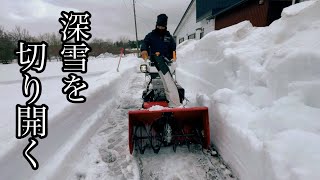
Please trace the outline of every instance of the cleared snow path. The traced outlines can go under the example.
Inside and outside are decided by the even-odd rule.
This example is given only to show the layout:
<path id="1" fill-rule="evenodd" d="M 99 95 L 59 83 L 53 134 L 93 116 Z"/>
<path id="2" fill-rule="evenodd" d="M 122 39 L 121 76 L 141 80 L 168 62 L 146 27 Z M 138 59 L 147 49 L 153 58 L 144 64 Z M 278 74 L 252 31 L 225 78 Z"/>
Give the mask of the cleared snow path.
<path id="1" fill-rule="evenodd" d="M 201 147 L 191 146 L 189 151 L 186 146 L 181 146 L 183 147 L 178 147 L 176 153 L 173 152 L 172 148 L 162 148 L 158 154 L 154 154 L 151 150 L 142 155 L 137 155 L 139 160 L 141 179 L 160 179 L 181 180 L 185 179 L 212 180 L 233 180 L 231 173 L 227 168 L 220 160 L 216 155 L 215 151 L 210 152 L 205 150 L 202 153 Z"/>
<path id="2" fill-rule="evenodd" d="M 216 180 L 225 179 L 233 179 L 230 171 L 223 165 L 218 157 L 212 152 L 202 152 L 201 148 L 194 146 L 189 152 L 186 146 L 178 147 L 175 154 L 171 148 L 162 148 L 158 154 L 154 154 L 152 150 L 146 150 L 145 154 L 141 155 L 137 153 L 131 156 L 128 149 L 128 117 L 127 115 L 129 110 L 135 110 L 141 108 L 141 95 L 144 88 L 144 76 L 140 73 L 133 73 L 126 84 L 113 103 L 114 108 L 109 116 L 105 120 L 104 124 L 90 140 L 88 147 L 83 151 L 77 160 L 70 164 L 74 169 L 70 172 L 68 176 L 59 176 L 66 173 L 56 173 L 60 175 L 54 179 L 90 179 L 212 179 Z"/>

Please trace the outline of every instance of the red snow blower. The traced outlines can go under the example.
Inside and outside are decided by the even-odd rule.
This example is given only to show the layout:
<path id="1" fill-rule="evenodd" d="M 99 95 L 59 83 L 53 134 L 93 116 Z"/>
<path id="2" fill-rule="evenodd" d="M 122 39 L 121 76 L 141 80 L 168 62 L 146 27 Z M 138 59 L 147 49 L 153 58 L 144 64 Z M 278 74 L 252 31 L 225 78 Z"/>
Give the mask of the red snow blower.
<path id="1" fill-rule="evenodd" d="M 138 110 L 129 111 L 129 145 L 130 153 L 133 153 L 134 149 L 143 154 L 147 148 L 153 148 L 154 153 L 158 153 L 161 147 L 172 146 L 175 153 L 178 145 L 187 145 L 188 149 L 189 149 L 190 144 L 200 144 L 202 148 L 209 149 L 210 145 L 210 135 L 208 109 L 207 107 L 192 107 L 186 108 L 181 105 L 185 100 L 184 90 L 176 81 L 175 62 L 157 54 L 150 57 L 150 60 L 147 60 L 145 64 L 140 65 L 140 71 L 146 75 L 146 88 L 143 92 L 142 97 L 144 101 L 142 107 L 142 109 Z M 177 104 L 181 104 L 177 107 L 171 107 L 173 97 L 168 94 L 175 91 L 174 95 L 179 96 Z"/>

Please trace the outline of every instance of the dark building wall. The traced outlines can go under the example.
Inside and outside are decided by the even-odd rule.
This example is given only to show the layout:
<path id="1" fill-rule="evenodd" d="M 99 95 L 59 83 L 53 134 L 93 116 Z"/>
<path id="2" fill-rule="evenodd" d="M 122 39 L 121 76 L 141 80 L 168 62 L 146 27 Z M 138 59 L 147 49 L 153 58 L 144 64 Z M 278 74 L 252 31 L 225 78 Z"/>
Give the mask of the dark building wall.
<path id="1" fill-rule="evenodd" d="M 292 3 L 292 1 L 273 1 L 271 0 L 269 3 L 268 20 L 268 24 L 266 25 L 269 25 L 274 21 L 280 18 L 281 16 L 282 10 L 286 7 L 290 6 Z M 297 3 L 300 1 L 296 0 L 296 4 Z"/>
<path id="2" fill-rule="evenodd" d="M 208 16 L 211 15 L 212 11 L 212 9 L 214 6 L 215 2 L 212 0 L 196 0 L 196 20 L 199 21 Z"/>
<path id="3" fill-rule="evenodd" d="M 215 29 L 217 30 L 236 24 L 245 20 L 250 20 L 250 21 L 253 25 L 254 26 L 261 27 L 266 26 L 269 24 L 268 19 L 268 14 L 269 0 L 264 0 L 263 4 L 259 5 L 259 1 L 257 0 L 253 0 L 255 1 L 248 1 L 232 9 L 227 11 L 224 13 L 218 15 L 215 19 Z"/>
<path id="4" fill-rule="evenodd" d="M 196 13 L 196 17 L 197 21 L 200 21 L 205 18 L 209 16 L 214 15 L 222 11 L 227 8 L 236 4 L 240 1 L 244 1 L 242 0 L 196 0 L 196 9 L 197 9 Z"/>

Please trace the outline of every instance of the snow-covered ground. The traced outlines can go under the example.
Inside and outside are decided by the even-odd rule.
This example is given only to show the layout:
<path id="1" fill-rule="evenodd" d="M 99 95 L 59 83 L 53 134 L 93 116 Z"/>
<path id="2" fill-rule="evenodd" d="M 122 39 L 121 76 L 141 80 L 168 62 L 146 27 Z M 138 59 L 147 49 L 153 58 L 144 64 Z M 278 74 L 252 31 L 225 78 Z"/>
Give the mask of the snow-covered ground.
<path id="1" fill-rule="evenodd" d="M 210 152 L 203 152 L 199 149 L 193 149 L 191 153 L 184 147 L 177 149 L 178 153 L 174 153 L 172 149 L 163 149 L 159 155 L 147 151 L 145 156 L 130 155 L 128 144 L 128 111 L 139 109 L 142 103 L 141 96 L 144 86 L 144 74 L 138 72 L 138 67 L 142 60 L 129 55 L 122 59 L 119 73 L 116 69 L 119 58 L 94 58 L 89 61 L 87 74 L 82 75 L 84 79 L 89 85 L 89 89 L 80 93 L 87 97 L 87 101 L 82 104 L 70 104 L 61 92 L 62 84 L 61 78 L 67 74 L 61 72 L 61 62 L 49 62 L 45 71 L 41 74 L 31 73 L 35 76 L 39 77 L 42 83 L 42 94 L 37 104 L 43 103 L 49 105 L 49 113 L 48 138 L 38 140 L 39 144 L 31 153 L 39 162 L 40 166 L 37 171 L 33 171 L 22 155 L 22 151 L 28 143 L 27 139 L 17 140 L 15 136 L 15 104 L 22 104 L 26 101 L 21 92 L 22 79 L 18 64 L 0 65 L 1 73 L 11 76 L 1 76 L 0 82 L 1 106 L 0 111 L 2 115 L 0 131 L 1 132 L 0 167 L 1 179 L 81 179 L 171 179 L 231 179 L 231 173 L 222 163 L 219 158 Z M 191 172 L 186 167 L 192 168 Z"/>
<path id="2" fill-rule="evenodd" d="M 259 28 L 254 27 L 248 22 L 243 22 L 228 28 L 210 33 L 200 40 L 186 41 L 178 47 L 178 67 L 177 80 L 185 89 L 190 106 L 209 106 L 211 139 L 213 144 L 227 165 L 232 171 L 233 175 L 242 180 L 320 180 L 320 97 L 319 93 L 320 87 L 320 1 L 307 1 L 285 9 L 280 20 L 274 22 L 269 27 Z M 128 134 L 127 111 L 141 107 L 141 96 L 143 89 L 144 75 L 138 72 L 138 65 L 142 61 L 133 56 L 128 56 L 122 59 L 120 72 L 116 72 L 118 57 L 110 57 L 106 54 L 89 61 L 87 74 L 81 75 L 89 85 L 89 89 L 82 92 L 87 98 L 87 102 L 83 104 L 70 104 L 61 92 L 63 85 L 61 78 L 67 74 L 61 72 L 61 62 L 50 62 L 42 74 L 31 74 L 40 78 L 42 85 L 42 94 L 37 104 L 47 104 L 49 108 L 48 138 L 39 140 L 39 145 L 31 152 L 39 162 L 40 169 L 34 172 L 21 154 L 27 143 L 27 139 L 17 140 L 15 136 L 15 104 L 25 104 L 26 99 L 22 94 L 22 77 L 17 64 L 0 65 L 0 169 L 1 179 L 182 179 L 234 179 L 229 176 L 231 172 L 210 152 L 203 152 L 193 148 L 190 153 L 185 147 L 178 148 L 177 153 L 165 148 L 156 155 L 148 151 L 143 155 L 130 155 L 128 149 Z"/>
<path id="3" fill-rule="evenodd" d="M 27 139 L 17 140 L 15 137 L 15 104 L 25 104 L 26 99 L 22 94 L 22 77 L 20 73 L 18 64 L 2 65 L 0 67 L 1 76 L 0 83 L 0 97 L 1 101 L 0 106 L 1 117 L 0 134 L 0 169 L 2 178 L 7 179 L 27 179 L 39 172 L 41 175 L 50 175 L 64 162 L 69 152 L 78 152 L 73 149 L 86 143 L 101 124 L 103 119 L 112 109 L 112 101 L 115 95 L 119 93 L 123 85 L 125 79 L 129 77 L 131 73 L 136 72 L 138 60 L 133 56 L 123 59 L 121 68 L 119 73 L 116 70 L 118 62 L 118 58 L 97 59 L 89 61 L 87 74 L 81 75 L 89 85 L 89 89 L 79 93 L 87 97 L 87 102 L 83 104 L 72 104 L 67 101 L 66 97 L 62 94 L 61 90 L 64 85 L 60 79 L 68 74 L 61 72 L 62 62 L 54 62 L 48 63 L 45 71 L 41 74 L 31 73 L 35 76 L 40 78 L 42 85 L 42 94 L 37 104 L 45 104 L 49 106 L 48 116 L 49 120 L 48 131 L 48 137 L 42 140 L 39 140 L 39 144 L 32 153 L 39 162 L 41 168 L 37 171 L 33 171 L 22 155 L 22 151 L 28 143 Z M 20 173 L 15 173 L 18 169 Z"/>

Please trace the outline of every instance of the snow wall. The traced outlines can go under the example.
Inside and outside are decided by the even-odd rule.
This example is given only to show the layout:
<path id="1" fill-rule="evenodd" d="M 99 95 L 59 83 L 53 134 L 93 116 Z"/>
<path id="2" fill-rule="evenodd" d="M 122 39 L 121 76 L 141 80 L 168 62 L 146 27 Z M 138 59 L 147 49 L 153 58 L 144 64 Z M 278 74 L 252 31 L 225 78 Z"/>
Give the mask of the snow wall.
<path id="1" fill-rule="evenodd" d="M 211 141 L 224 159 L 238 177 L 243 180 L 312 180 L 320 179 L 320 59 L 320 1 L 307 1 L 289 7 L 283 10 L 281 19 L 277 20 L 267 27 L 253 27 L 249 21 L 245 21 L 230 27 L 218 31 L 214 31 L 208 34 L 200 40 L 190 40 L 178 45 L 178 80 L 186 90 L 187 96 L 194 99 L 198 104 L 208 106 L 210 110 Z"/>

